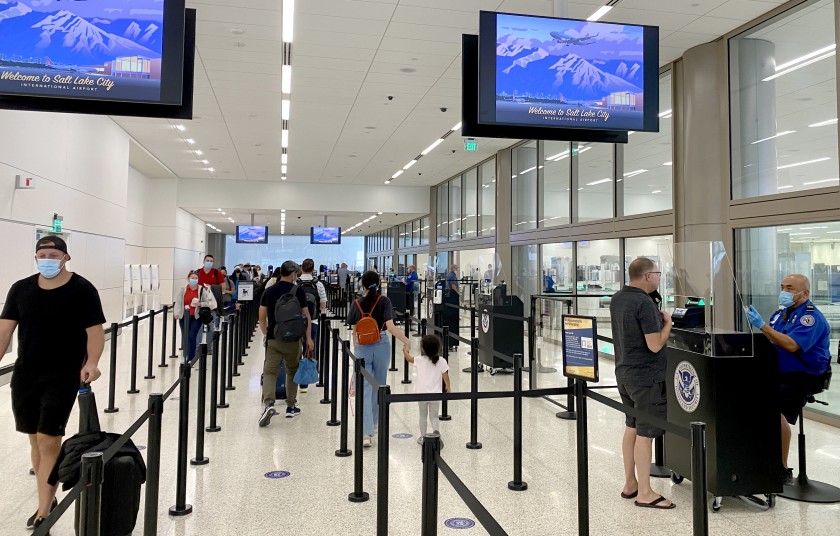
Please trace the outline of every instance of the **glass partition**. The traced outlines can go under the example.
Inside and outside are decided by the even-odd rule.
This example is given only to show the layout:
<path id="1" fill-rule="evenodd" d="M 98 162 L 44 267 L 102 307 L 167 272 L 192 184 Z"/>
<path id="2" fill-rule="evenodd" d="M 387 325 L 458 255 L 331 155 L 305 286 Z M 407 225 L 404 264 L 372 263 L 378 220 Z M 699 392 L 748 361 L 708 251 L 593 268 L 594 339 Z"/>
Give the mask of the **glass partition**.
<path id="1" fill-rule="evenodd" d="M 479 236 L 491 236 L 495 235 L 496 205 L 496 158 L 486 162 L 479 167 L 479 179 L 481 186 L 479 196 L 479 204 L 478 211 L 479 215 L 478 232 Z"/>
<path id="2" fill-rule="evenodd" d="M 449 182 L 438 185 L 437 190 L 437 220 L 436 239 L 437 243 L 449 241 Z"/>
<path id="3" fill-rule="evenodd" d="M 468 239 L 477 237 L 478 214 L 477 207 L 478 185 L 477 187 L 478 172 L 478 168 L 473 168 L 464 173 L 463 178 L 463 207 L 464 213 L 462 219 L 462 223 L 463 238 Z"/>
<path id="4" fill-rule="evenodd" d="M 549 227 L 569 224 L 571 168 L 571 142 L 545 141 L 543 151 L 543 193 L 541 197 L 542 213 L 541 227 Z"/>
<path id="5" fill-rule="evenodd" d="M 512 196 L 512 214 L 511 231 L 516 232 L 537 228 L 537 143 L 533 141 L 512 149 L 512 184 L 511 188 Z"/>
<path id="6" fill-rule="evenodd" d="M 629 238 L 625 240 L 625 256 L 624 275 L 625 283 L 629 282 L 628 266 L 636 257 L 648 257 L 656 263 L 661 272 L 659 292 L 663 298 L 663 308 L 667 307 L 672 309 L 674 305 L 674 274 L 672 253 L 673 249 L 673 238 L 670 234 L 663 236 L 658 236 L 635 238 Z"/>
<path id="7" fill-rule="evenodd" d="M 610 144 L 597 143 L 585 144 L 581 143 L 571 157 L 577 159 L 578 176 L 575 194 L 577 198 L 577 209 L 574 215 L 574 222 L 583 222 L 613 218 L 614 192 L 614 146 Z"/>
<path id="8" fill-rule="evenodd" d="M 602 240 L 577 242 L 576 286 L 578 295 L 588 294 L 592 297 L 579 297 L 576 302 L 577 306 L 576 310 L 579 315 L 596 317 L 598 333 L 608 337 L 612 337 L 609 307 L 611 300 L 610 296 L 620 289 L 623 281 L 623 268 L 619 252 L 620 244 L 619 239 Z"/>
<path id="9" fill-rule="evenodd" d="M 459 240 L 463 238 L 462 233 L 462 226 L 463 226 L 461 205 L 462 201 L 462 177 L 458 176 L 449 181 L 449 207 L 450 241 Z"/>

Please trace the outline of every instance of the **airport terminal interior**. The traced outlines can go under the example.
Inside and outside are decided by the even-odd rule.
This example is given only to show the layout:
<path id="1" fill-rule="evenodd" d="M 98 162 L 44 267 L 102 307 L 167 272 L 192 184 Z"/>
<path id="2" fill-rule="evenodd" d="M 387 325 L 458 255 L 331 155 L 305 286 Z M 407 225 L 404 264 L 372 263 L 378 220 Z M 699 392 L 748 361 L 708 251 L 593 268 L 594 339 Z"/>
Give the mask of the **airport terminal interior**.
<path id="1" fill-rule="evenodd" d="M 58 486 L 59 509 L 45 520 L 52 535 L 420 534 L 601 535 L 692 534 L 786 536 L 836 533 L 840 515 L 840 379 L 814 390 L 793 430 L 789 458 L 794 480 L 780 483 L 777 352 L 755 325 L 750 306 L 767 321 L 779 308 L 779 286 L 790 273 L 808 277 L 810 305 L 826 319 L 831 372 L 840 370 L 840 155 L 836 37 L 840 32 L 839 0 L 90 0 L 0 0 L 0 308 L 11 311 L 13 284 L 37 272 L 36 240 L 55 235 L 66 243 L 66 269 L 87 279 L 99 293 L 106 329 L 99 379 L 91 384 L 102 431 L 129 438 L 145 462 L 146 481 L 132 505 L 105 465 L 104 494 L 99 486 Z M 652 489 L 677 508 L 646 508 L 622 496 L 624 418 L 616 377 L 611 298 L 630 281 L 630 263 L 640 256 L 655 262 L 661 310 L 675 314 L 665 354 L 668 428 L 654 450 Z M 266 283 L 285 261 L 312 259 L 327 296 L 315 352 L 319 380 L 297 394 L 298 414 L 287 414 L 284 399 L 266 427 L 261 421 L 265 347 L 258 320 Z M 346 319 L 372 270 L 418 357 L 422 331 L 443 338 L 453 396 L 442 409 L 439 452 L 424 442 L 417 415 L 418 367 L 403 360 L 403 343 L 383 331 L 394 357 L 384 385 L 372 388 L 388 408 L 372 437 L 361 430 L 367 403 L 353 360 L 366 351 Z M 12 386 L 20 374 L 18 328 L 0 361 L 0 535 L 24 534 L 39 502 L 28 437 L 17 431 Z M 232 290 L 199 328 L 207 334 L 194 359 L 172 310 L 183 311 L 190 273 L 223 268 Z M 69 417 L 65 439 L 86 428 L 89 396 L 80 396 Z M 60 324 L 79 311 L 43 310 L 43 315 Z M 690 422 L 704 422 L 704 440 L 691 442 Z M 137 516 L 127 531 L 106 525 Z"/>

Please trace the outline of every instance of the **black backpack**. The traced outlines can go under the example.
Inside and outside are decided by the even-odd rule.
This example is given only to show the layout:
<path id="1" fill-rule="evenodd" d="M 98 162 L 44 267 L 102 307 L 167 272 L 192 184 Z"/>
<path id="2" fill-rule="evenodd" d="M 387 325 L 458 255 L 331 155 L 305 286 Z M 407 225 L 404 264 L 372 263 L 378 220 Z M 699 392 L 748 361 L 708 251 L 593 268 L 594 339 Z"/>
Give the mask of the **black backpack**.
<path id="1" fill-rule="evenodd" d="M 302 287 L 306 295 L 306 301 L 310 316 L 311 319 L 316 320 L 318 319 L 318 315 L 320 300 L 320 295 L 317 288 L 318 280 L 314 279 L 308 281 L 300 280 L 299 278 L 297 284 Z"/>
<path id="2" fill-rule="evenodd" d="M 298 285 L 294 285 L 290 292 L 282 295 L 277 301 L 274 306 L 274 315 L 275 323 L 273 333 L 274 340 L 291 341 L 299 341 L 304 337 L 306 328 L 306 321 L 302 313 L 299 301 L 297 297 Z"/>

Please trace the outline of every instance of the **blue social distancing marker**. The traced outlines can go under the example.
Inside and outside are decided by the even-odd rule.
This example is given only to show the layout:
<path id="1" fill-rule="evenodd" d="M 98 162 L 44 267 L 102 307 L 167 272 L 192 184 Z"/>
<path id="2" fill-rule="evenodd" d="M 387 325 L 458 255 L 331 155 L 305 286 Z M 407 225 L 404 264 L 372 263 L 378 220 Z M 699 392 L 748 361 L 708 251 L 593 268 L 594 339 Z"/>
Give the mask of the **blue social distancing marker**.
<path id="1" fill-rule="evenodd" d="M 179 399 L 179 397 L 172 397 L 168 400 L 173 401 L 178 401 Z"/>
<path id="2" fill-rule="evenodd" d="M 265 473 L 264 477 L 266 478 L 273 479 L 280 479 L 285 478 L 290 476 L 290 472 L 286 471 L 274 471 L 266 473 Z"/>
<path id="3" fill-rule="evenodd" d="M 475 522 L 473 520 L 466 518 L 451 518 L 446 520 L 444 524 L 447 528 L 458 529 L 467 529 L 471 528 L 475 526 Z"/>
<path id="4" fill-rule="evenodd" d="M 409 439 L 413 437 L 413 435 L 409 433 L 396 433 L 398 434 L 393 434 L 392 438 L 399 439 Z"/>
<path id="5" fill-rule="evenodd" d="M 146 448 L 146 446 L 140 445 L 136 445 L 136 447 L 138 450 L 139 451 L 145 450 Z"/>

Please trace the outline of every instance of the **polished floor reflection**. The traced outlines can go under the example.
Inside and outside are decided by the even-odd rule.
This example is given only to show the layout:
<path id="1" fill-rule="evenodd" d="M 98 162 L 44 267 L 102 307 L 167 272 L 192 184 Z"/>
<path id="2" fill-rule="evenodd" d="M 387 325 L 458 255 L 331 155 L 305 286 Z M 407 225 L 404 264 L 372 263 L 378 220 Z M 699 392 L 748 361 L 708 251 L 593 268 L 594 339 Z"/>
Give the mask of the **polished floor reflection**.
<path id="1" fill-rule="evenodd" d="M 376 448 L 365 450 L 365 490 L 372 495 L 369 503 L 348 503 L 347 494 L 353 490 L 353 458 L 335 458 L 340 429 L 325 426 L 330 406 L 319 404 L 323 392 L 313 387 L 300 397 L 301 415 L 293 419 L 275 418 L 267 428 L 258 428 L 261 358 L 255 345 L 229 397 L 230 409 L 219 410 L 220 433 L 206 435 L 208 466 L 189 467 L 188 500 L 195 512 L 184 518 L 170 518 L 166 511 L 175 501 L 175 456 L 177 437 L 177 401 L 166 402 L 159 525 L 159 535 L 232 535 L 236 534 L 367 535 L 376 533 Z M 575 423 L 555 418 L 556 406 L 542 399 L 524 401 L 524 439 L 523 476 L 530 488 L 524 492 L 508 491 L 507 484 L 512 478 L 512 404 L 510 400 L 482 400 L 479 405 L 479 439 L 485 447 L 477 452 L 463 448 L 469 437 L 469 402 L 451 403 L 452 421 L 440 423 L 446 446 L 442 455 L 510 535 L 577 535 L 575 447 Z M 591 534 L 605 535 L 691 534 L 691 482 L 675 485 L 668 479 L 655 479 L 654 488 L 678 504 L 676 510 L 658 511 L 638 508 L 618 496 L 622 486 L 620 447 L 623 419 L 617 412 L 594 402 L 589 405 Z M 711 535 L 789 535 L 834 534 L 840 515 L 840 505 L 810 505 L 780 499 L 772 511 L 759 512 L 735 499 L 726 499 L 720 513 L 710 514 Z M 412 403 L 392 408 L 391 434 L 413 434 L 410 438 L 390 440 L 390 534 L 418 535 L 420 519 L 421 468 L 416 405 Z M 8 386 L 0 388 L 0 451 L 3 461 L 3 478 L 0 484 L 0 534 L 23 534 L 25 519 L 36 504 L 26 438 L 13 432 Z M 146 409 L 148 392 L 168 387 L 176 378 L 177 368 L 155 369 L 156 380 L 139 380 L 141 395 L 126 395 L 129 346 L 127 338 L 121 340 L 116 415 L 100 414 L 104 429 L 122 432 Z M 809 475 L 840 486 L 840 430 L 811 421 L 807 422 Z M 441 535 L 455 531 L 443 525 L 448 518 L 475 518 L 446 481 L 441 477 L 439 515 Z M 469 375 L 460 371 L 470 363 L 463 344 L 451 364 L 454 390 L 469 390 Z M 512 375 L 482 373 L 479 378 L 481 390 L 506 390 L 512 387 Z M 57 536 L 73 535 L 72 518 L 69 513 L 51 533 Z M 401 385 L 402 370 L 388 376 L 394 392 L 410 391 L 412 386 Z M 102 379 L 95 387 L 101 412 L 107 402 L 107 383 Z M 565 383 L 556 373 L 541 373 L 542 385 Z M 552 351 L 544 350 L 545 365 L 560 367 Z M 271 471 L 288 471 L 289 477 L 272 479 L 263 476 Z M 611 366 L 602 366 L 603 384 L 612 381 Z M 146 427 L 138 432 L 136 443 L 146 445 Z M 465 534 L 486 534 L 479 524 Z M 190 430 L 191 455 L 194 441 L 194 414 Z M 142 534 L 142 511 L 134 534 Z M 78 416 L 71 416 L 71 430 Z M 141 342 L 139 355 L 145 356 Z"/>

